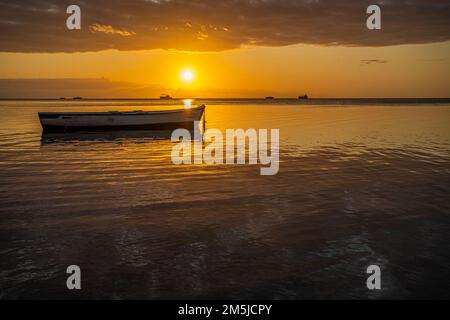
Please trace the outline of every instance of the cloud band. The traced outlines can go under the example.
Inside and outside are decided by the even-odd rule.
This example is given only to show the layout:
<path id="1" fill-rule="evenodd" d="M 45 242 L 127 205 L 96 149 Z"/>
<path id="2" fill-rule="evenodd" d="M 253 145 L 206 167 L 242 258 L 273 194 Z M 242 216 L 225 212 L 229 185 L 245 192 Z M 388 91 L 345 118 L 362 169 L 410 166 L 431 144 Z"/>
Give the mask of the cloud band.
<path id="1" fill-rule="evenodd" d="M 385 1 L 343 0 L 218 0 L 214 1 L 196 0 L 128 0 L 109 1 L 105 0 L 77 1 L 82 10 L 82 30 L 68 31 L 65 25 L 67 3 L 56 0 L 38 1 L 32 0 L 0 1 L 0 52 L 62 52 L 95 51 L 107 49 L 132 50 L 149 49 L 170 49 L 204 51 L 216 51 L 237 48 L 243 45 L 280 46 L 303 44 L 358 46 L 381 46 L 405 44 L 438 42 L 450 40 L 450 1 L 405 0 Z M 382 30 L 370 30 L 366 28 L 366 6 L 379 2 L 382 12 Z"/>

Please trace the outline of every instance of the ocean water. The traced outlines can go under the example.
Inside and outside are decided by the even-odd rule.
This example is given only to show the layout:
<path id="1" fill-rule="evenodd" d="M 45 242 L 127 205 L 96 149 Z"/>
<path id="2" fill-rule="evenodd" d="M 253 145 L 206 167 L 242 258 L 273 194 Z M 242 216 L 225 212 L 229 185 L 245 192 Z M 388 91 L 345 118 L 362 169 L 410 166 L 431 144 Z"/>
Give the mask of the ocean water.
<path id="1" fill-rule="evenodd" d="M 170 156 L 172 141 L 145 135 L 72 136 L 53 139 L 42 137 L 37 111 L 68 111 L 149 110 L 162 108 L 160 100 L 37 101 L 0 101 L 0 299 L 30 298 L 141 299 L 212 298 L 247 299 L 359 299 L 450 298 L 450 100 L 331 100 L 210 100 L 193 102 L 206 104 L 207 128 L 280 128 L 280 170 L 276 176 L 261 176 L 257 165 L 173 165 Z M 82 269 L 82 291 L 66 290 L 66 267 L 77 264 Z M 366 286 L 366 267 L 374 264 L 381 267 L 381 290 L 369 291 Z M 181 101 L 172 101 L 170 108 L 181 105 Z"/>

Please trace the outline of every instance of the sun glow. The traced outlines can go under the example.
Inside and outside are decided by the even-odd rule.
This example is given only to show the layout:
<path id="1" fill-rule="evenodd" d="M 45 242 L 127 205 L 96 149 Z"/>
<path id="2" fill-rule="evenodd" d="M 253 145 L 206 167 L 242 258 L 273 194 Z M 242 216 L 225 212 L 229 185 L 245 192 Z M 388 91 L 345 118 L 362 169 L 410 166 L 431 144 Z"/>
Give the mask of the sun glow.
<path id="1" fill-rule="evenodd" d="M 187 84 L 192 83 L 195 79 L 195 74 L 193 70 L 189 69 L 186 69 L 182 70 L 180 75 L 183 82 Z"/>

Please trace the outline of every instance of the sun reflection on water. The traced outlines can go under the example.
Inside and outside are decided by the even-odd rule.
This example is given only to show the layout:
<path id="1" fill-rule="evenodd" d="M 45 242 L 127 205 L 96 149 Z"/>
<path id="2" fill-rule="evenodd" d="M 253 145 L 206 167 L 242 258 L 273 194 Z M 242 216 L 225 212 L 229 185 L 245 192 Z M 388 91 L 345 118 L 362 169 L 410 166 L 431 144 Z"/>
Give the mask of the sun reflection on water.
<path id="1" fill-rule="evenodd" d="M 193 100 L 191 99 L 186 99 L 184 100 L 183 100 L 185 108 L 186 109 L 191 109 Z"/>

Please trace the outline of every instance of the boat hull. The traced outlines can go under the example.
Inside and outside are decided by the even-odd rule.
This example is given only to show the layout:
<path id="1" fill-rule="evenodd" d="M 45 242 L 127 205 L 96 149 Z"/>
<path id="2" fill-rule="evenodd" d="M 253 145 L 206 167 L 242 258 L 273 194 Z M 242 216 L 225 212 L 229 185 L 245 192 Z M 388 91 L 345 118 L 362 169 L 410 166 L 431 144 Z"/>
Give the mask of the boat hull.
<path id="1" fill-rule="evenodd" d="M 179 128 L 185 128 L 190 130 L 194 130 L 194 121 L 204 121 L 204 116 L 205 106 L 201 106 L 196 108 L 164 111 L 151 111 L 145 112 L 141 111 L 125 112 L 69 112 L 65 113 L 51 112 L 39 112 L 39 118 L 44 132 L 69 132 L 92 131 L 96 132 L 101 131 L 132 130 L 171 130 Z"/>

